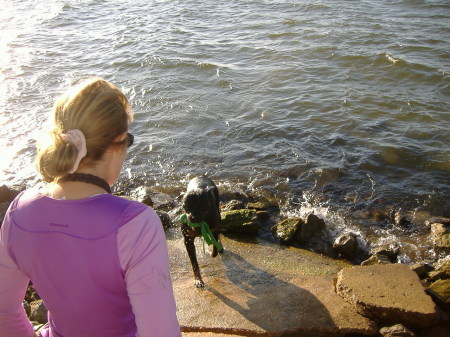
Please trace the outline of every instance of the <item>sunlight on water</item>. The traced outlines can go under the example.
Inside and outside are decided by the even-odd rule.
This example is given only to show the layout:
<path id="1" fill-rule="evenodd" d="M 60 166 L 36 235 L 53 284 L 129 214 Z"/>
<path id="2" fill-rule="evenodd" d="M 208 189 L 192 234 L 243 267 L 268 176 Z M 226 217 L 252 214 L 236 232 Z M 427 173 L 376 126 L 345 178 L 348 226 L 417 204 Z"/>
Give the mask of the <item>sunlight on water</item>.
<path id="1" fill-rule="evenodd" d="M 5 171 L 6 169 L 10 168 L 12 161 L 17 151 L 17 150 L 11 147 L 7 147 L 3 146 L 4 147 L 0 147 L 0 159 L 1 157 L 0 165 L 0 169 L 1 171 Z"/>
<path id="2" fill-rule="evenodd" d="M 449 43 L 448 33 L 449 6 L 446 2 L 382 1 L 351 2 L 338 0 L 306 1 L 241 1 L 203 2 L 130 0 L 126 1 L 69 0 L 29 1 L 0 0 L 0 183 L 33 184 L 38 178 L 34 168 L 35 140 L 46 127 L 48 113 L 56 96 L 73 82 L 90 75 L 98 75 L 117 84 L 130 98 L 136 116 L 131 128 L 136 138 L 121 176 L 121 180 L 169 191 L 179 191 L 191 176 L 208 173 L 224 186 L 244 186 L 258 195 L 278 198 L 287 214 L 301 215 L 314 210 L 332 225 L 331 237 L 342 231 L 359 231 L 376 243 L 375 235 L 399 237 L 409 233 L 379 231 L 363 216 L 366 209 L 409 209 L 441 216 L 450 212 L 450 172 L 448 75 Z"/>

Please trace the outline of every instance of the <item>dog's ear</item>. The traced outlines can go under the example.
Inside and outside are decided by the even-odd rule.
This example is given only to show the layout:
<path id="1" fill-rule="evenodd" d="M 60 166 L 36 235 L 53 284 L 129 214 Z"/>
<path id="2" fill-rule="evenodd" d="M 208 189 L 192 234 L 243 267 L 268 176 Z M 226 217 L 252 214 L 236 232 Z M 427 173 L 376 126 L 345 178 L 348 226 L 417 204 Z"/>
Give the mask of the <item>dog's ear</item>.
<path id="1" fill-rule="evenodd" d="M 206 188 L 206 192 L 209 193 L 215 194 L 213 193 L 215 192 L 213 192 L 215 187 L 213 186 L 209 186 Z"/>
<path id="2" fill-rule="evenodd" d="M 215 187 L 213 186 L 208 186 L 206 189 L 207 193 L 210 194 L 210 195 L 212 199 L 213 200 L 217 199 L 215 197 L 214 191 Z"/>

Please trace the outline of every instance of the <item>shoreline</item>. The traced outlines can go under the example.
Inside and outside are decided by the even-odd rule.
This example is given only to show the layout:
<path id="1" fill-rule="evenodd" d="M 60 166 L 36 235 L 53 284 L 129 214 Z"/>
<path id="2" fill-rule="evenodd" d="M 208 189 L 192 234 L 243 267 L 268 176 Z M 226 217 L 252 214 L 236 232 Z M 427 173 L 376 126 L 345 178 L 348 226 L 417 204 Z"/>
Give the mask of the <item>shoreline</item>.
<path id="1" fill-rule="evenodd" d="M 296 336 L 300 331 L 307 336 L 378 336 L 377 328 L 387 327 L 386 323 L 377 323 L 376 328 L 355 310 L 350 315 L 353 320 L 365 320 L 365 328 L 353 326 L 343 313 L 334 309 L 334 301 L 342 301 L 339 296 L 330 290 L 339 271 L 348 270 L 357 266 L 342 256 L 331 257 L 303 248 L 267 241 L 258 236 L 258 230 L 244 235 L 239 232 L 240 228 L 228 229 L 223 235 L 226 252 L 219 260 L 213 260 L 204 254 L 198 253 L 208 290 L 200 291 L 194 287 L 189 262 L 183 245 L 178 226 L 174 224 L 181 210 L 177 201 L 170 197 L 147 188 L 142 188 L 135 194 L 130 193 L 132 199 L 151 205 L 159 214 L 165 227 L 170 257 L 171 272 L 184 335 L 201 337 L 215 334 L 251 336 L 256 334 L 263 336 L 278 336 L 277 329 L 285 332 L 285 336 Z M 259 320 L 251 312 L 234 305 L 228 300 L 239 301 L 242 295 L 248 300 L 246 292 L 252 289 L 250 298 L 255 296 L 259 299 L 252 310 L 266 312 L 266 301 L 273 301 L 271 288 L 278 283 L 282 284 L 280 296 L 286 296 L 282 289 L 290 289 L 294 297 L 300 296 L 300 289 L 308 290 L 312 297 L 310 305 L 320 299 L 327 309 L 323 309 L 315 303 L 312 307 L 321 312 L 337 316 L 327 324 L 308 316 L 300 320 L 291 320 L 292 313 L 282 311 L 274 322 L 268 325 Z M 417 285 L 431 295 L 439 309 L 439 324 L 431 330 L 427 327 L 415 328 L 416 336 L 441 336 L 429 332 L 449 331 L 450 304 L 434 293 L 433 284 L 437 283 L 450 282 L 450 259 L 446 259 L 438 269 L 424 264 L 408 267 L 415 276 Z M 207 300 L 207 308 L 213 309 L 219 318 L 222 306 L 217 306 L 217 297 L 226 304 L 233 321 L 228 323 L 216 323 L 224 328 L 212 327 L 213 321 L 198 321 L 190 317 L 192 297 L 187 296 L 190 294 L 196 298 L 202 293 L 206 295 L 205 291 L 210 293 L 214 296 L 199 297 L 199 301 Z M 254 212 L 259 222 L 271 222 L 279 209 L 267 200 L 249 201 L 235 200 L 236 195 L 222 206 L 222 212 L 239 212 L 244 205 Z M 25 309 L 33 319 L 38 319 L 37 328 L 46 321 L 46 311 L 45 306 L 37 294 L 28 293 Z M 403 265 L 389 261 L 389 252 L 379 252 L 373 255 L 378 258 L 362 268 L 386 268 L 390 266 Z M 2 205 L 6 203 L 5 196 L 10 198 L 16 195 L 17 191 L 1 188 Z M 325 293 L 321 295 L 315 291 L 319 278 Z M 255 283 L 255 279 L 267 278 L 266 286 Z M 307 224 L 311 219 L 304 219 L 303 225 Z M 350 303 L 347 311 L 355 305 Z M 304 311 L 302 306 L 295 310 Z M 258 303 L 265 303 L 262 308 Z M 311 239 L 318 238 L 312 234 Z"/>

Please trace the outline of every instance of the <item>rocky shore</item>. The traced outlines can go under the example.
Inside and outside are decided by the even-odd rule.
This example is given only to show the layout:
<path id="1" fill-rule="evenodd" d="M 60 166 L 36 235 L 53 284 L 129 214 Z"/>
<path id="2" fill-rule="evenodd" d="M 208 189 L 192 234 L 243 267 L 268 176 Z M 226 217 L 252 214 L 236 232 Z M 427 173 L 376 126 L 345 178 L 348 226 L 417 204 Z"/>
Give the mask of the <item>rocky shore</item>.
<path id="1" fill-rule="evenodd" d="M 196 244 L 200 264 L 206 285 L 204 290 L 194 288 L 191 268 L 178 228 L 178 219 L 182 211 L 179 198 L 142 187 L 128 192 L 118 192 L 117 194 L 137 200 L 153 207 L 158 213 L 166 229 L 174 288 L 178 309 L 178 316 L 185 336 L 337 336 L 400 336 L 437 337 L 450 335 L 450 256 L 429 264 L 421 263 L 410 265 L 396 263 L 398 251 L 391 249 L 366 250 L 360 245 L 357 233 L 343 233 L 331 241 L 326 234 L 326 222 L 314 213 L 303 217 L 282 218 L 276 201 L 255 199 L 239 193 L 223 193 L 221 202 L 224 254 L 214 260 L 202 252 L 200 238 Z M 444 255 L 450 253 L 450 219 L 430 217 L 426 222 L 435 250 Z M 37 327 L 46 322 L 45 305 L 30 285 L 23 306 Z M 17 194 L 16 190 L 4 186 L 0 187 L 0 210 L 4 213 L 9 203 Z M 273 243 L 260 238 L 261 230 L 274 237 Z M 399 223 L 408 219 L 398 217 Z"/>

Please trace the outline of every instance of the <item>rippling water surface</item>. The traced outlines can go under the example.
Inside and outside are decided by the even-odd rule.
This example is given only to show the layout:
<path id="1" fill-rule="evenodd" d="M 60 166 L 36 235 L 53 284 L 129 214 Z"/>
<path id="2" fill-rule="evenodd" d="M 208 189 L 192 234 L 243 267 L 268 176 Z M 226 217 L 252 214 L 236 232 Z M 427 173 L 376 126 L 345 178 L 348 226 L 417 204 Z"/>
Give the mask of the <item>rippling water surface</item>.
<path id="1" fill-rule="evenodd" d="M 237 188 L 257 195 L 278 198 L 284 214 L 298 214 L 313 210 L 325 217 L 335 232 L 353 230 L 370 246 L 402 241 L 403 260 L 434 259 L 423 220 L 430 215 L 450 215 L 450 80 L 450 4 L 446 0 L 352 1 L 327 0 L 319 1 L 252 1 L 248 0 L 210 1 L 60 1 L 24 1 L 2 0 L 0 18 L 0 158 L 1 183 L 31 185 L 38 180 L 33 164 L 35 140 L 47 127 L 47 118 L 54 98 L 73 82 L 88 75 L 98 75 L 116 83 L 131 99 L 135 114 L 132 130 L 136 135 L 136 144 L 131 150 L 121 180 L 147 184 L 171 193 L 180 192 L 190 177 L 207 172 L 225 189 Z M 375 220 L 368 215 L 374 208 L 389 211 L 404 210 L 414 221 L 408 229 L 397 229 L 388 222 Z"/>

